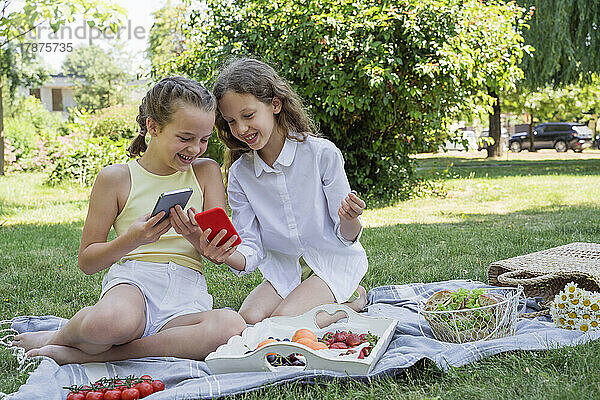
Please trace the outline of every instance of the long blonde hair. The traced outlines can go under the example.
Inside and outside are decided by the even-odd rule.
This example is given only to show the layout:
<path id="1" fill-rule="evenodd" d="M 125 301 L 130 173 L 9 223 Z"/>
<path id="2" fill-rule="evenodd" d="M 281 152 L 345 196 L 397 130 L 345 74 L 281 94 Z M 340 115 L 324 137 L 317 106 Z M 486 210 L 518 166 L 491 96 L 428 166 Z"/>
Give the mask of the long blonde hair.
<path id="1" fill-rule="evenodd" d="M 316 125 L 308 113 L 302 101 L 287 82 L 268 64 L 253 58 L 240 58 L 230 60 L 221 68 L 212 90 L 218 102 L 229 91 L 241 94 L 251 94 L 263 103 L 270 105 L 276 96 L 282 103 L 281 111 L 275 115 L 277 125 L 282 131 L 287 133 L 285 137 L 302 142 L 309 135 L 317 136 L 317 129 Z M 218 137 L 223 141 L 226 146 L 224 161 L 225 177 L 231 166 L 242 154 L 251 150 L 247 144 L 235 138 L 231 132 L 228 124 L 218 110 L 215 125 L 216 125 Z"/>

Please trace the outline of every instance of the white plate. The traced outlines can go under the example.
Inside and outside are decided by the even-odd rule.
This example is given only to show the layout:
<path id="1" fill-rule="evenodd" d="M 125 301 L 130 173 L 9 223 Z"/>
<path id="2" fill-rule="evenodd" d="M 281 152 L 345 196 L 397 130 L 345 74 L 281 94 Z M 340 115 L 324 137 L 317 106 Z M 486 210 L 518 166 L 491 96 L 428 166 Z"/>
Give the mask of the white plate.
<path id="1" fill-rule="evenodd" d="M 259 371 L 265 371 L 314 370 L 328 370 L 344 372 L 350 375 L 365 375 L 371 371 L 391 341 L 397 321 L 393 319 L 382 317 L 364 316 L 341 304 L 327 304 L 316 307 L 300 316 L 290 317 L 272 317 L 244 330 L 241 335 L 234 336 L 206 357 L 205 361 L 213 374 Z M 345 330 L 359 334 L 370 332 L 380 338 L 368 356 L 363 359 L 357 359 L 361 348 L 367 346 L 367 343 L 355 347 L 356 353 L 340 356 L 348 349 L 335 349 L 313 350 L 306 346 L 298 343 L 282 341 L 267 344 L 256 350 L 258 344 L 269 337 L 280 338 L 291 338 L 296 331 L 302 328 L 310 329 L 320 338 L 324 333 Z M 275 353 L 286 357 L 292 353 L 301 354 L 305 359 L 305 366 L 274 367 L 265 359 L 268 353 Z M 347 314 L 347 318 L 320 329 L 316 322 L 316 315 L 322 311 L 332 314 L 341 310 Z"/>

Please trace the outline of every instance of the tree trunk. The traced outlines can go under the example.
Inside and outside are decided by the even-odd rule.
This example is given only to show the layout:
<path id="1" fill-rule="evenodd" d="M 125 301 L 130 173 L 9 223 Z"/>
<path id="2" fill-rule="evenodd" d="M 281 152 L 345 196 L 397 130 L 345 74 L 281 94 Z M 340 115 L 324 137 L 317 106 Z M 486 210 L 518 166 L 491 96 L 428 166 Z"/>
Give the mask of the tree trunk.
<path id="1" fill-rule="evenodd" d="M 600 117 L 597 115 L 593 116 L 595 117 L 593 123 L 593 136 L 594 140 L 593 142 L 593 146 L 599 149 L 600 149 L 600 138 L 598 135 L 598 125 L 600 121 Z"/>
<path id="2" fill-rule="evenodd" d="M 535 146 L 534 141 L 535 143 L 534 133 L 533 114 L 530 115 L 529 130 L 529 151 L 532 152 L 536 152 Z"/>
<path id="3" fill-rule="evenodd" d="M 2 72 L 0 69 L 0 176 L 4 176 L 4 135 L 3 114 L 2 91 Z"/>
<path id="4" fill-rule="evenodd" d="M 502 157 L 501 128 L 501 123 L 500 116 L 501 112 L 499 102 L 499 96 L 495 91 L 489 90 L 488 92 L 490 96 L 494 99 L 493 109 L 493 113 L 489 114 L 489 135 L 493 140 L 493 144 L 487 146 L 487 150 L 488 154 L 488 158 L 493 157 Z"/>

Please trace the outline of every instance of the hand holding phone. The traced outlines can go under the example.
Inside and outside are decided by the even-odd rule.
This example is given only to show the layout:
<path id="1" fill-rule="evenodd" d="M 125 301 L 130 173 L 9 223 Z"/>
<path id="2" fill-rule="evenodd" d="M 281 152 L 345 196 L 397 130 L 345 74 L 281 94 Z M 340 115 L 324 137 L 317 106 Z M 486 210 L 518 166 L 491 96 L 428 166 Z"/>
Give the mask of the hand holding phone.
<path id="1" fill-rule="evenodd" d="M 160 195 L 154 208 L 152 212 L 151 217 L 155 216 L 162 211 L 165 211 L 165 215 L 157 222 L 157 224 L 168 218 L 170 213 L 170 209 L 174 207 L 179 204 L 183 209 L 186 205 L 190 198 L 193 192 L 193 188 L 185 188 L 181 189 L 165 192 Z"/>
<path id="2" fill-rule="evenodd" d="M 219 242 L 216 246 L 221 246 L 230 239 L 234 235 L 238 236 L 232 246 L 236 246 L 242 242 L 239 236 L 232 224 L 224 209 L 216 207 L 197 214 L 194 217 L 199 227 L 204 231 L 210 228 L 211 232 L 208 237 L 208 241 L 210 241 L 223 229 L 227 231 L 227 233 Z"/>

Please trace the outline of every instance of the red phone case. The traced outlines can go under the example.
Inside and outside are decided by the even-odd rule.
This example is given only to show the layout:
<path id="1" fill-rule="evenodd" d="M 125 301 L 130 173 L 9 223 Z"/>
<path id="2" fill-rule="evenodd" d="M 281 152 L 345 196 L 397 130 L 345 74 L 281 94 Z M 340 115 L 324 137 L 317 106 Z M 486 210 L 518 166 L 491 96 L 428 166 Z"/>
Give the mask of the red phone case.
<path id="1" fill-rule="evenodd" d="M 209 228 L 211 229 L 211 233 L 209 234 L 208 239 L 210 241 L 223 229 L 227 230 L 227 233 L 224 238 L 219 241 L 218 246 L 223 245 L 231 236 L 235 235 L 238 237 L 232 246 L 235 246 L 241 243 L 239 235 L 233 226 L 224 209 L 217 207 L 196 214 L 194 217 L 199 226 L 203 231 Z"/>

